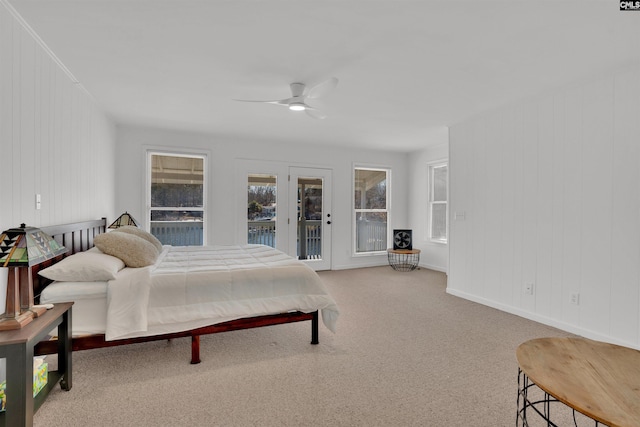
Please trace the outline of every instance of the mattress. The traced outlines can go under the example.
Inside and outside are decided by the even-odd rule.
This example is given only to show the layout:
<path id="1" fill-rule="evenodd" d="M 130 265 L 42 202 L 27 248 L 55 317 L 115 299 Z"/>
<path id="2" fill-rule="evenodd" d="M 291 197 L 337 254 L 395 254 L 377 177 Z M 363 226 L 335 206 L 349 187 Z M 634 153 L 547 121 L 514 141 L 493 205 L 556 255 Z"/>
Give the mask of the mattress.
<path id="1" fill-rule="evenodd" d="M 60 282 L 54 282 L 44 289 L 40 297 L 40 304 L 66 302 L 73 301 L 72 314 L 72 336 L 79 336 L 93 334 L 104 334 L 106 330 L 107 314 L 107 292 L 108 282 Z"/>

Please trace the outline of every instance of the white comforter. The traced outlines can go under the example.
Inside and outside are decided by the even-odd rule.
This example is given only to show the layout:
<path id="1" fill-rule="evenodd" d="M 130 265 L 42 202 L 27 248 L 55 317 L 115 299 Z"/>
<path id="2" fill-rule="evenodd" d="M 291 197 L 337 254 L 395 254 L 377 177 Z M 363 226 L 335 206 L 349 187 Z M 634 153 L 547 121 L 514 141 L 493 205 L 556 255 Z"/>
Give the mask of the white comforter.
<path id="1" fill-rule="evenodd" d="M 304 263 L 268 246 L 258 245 L 243 246 L 173 247 L 166 246 L 153 267 L 121 270 L 116 279 L 108 282 L 106 340 L 176 332 L 242 318 L 293 311 L 312 312 L 320 309 L 324 325 L 333 332 L 339 312 L 335 302 L 329 294 L 319 276 Z"/>

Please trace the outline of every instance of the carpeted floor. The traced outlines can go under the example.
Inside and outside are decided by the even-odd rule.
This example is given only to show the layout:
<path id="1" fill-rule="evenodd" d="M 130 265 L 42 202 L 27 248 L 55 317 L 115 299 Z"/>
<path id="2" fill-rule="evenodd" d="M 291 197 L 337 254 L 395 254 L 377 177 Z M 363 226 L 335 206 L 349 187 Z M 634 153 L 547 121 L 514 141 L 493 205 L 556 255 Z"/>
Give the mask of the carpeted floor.
<path id="1" fill-rule="evenodd" d="M 424 269 L 398 273 L 387 266 L 363 269 L 321 272 L 321 276 L 341 309 L 337 334 L 333 334 L 321 325 L 319 346 L 311 346 L 309 322 L 205 336 L 201 338 L 202 364 L 190 365 L 190 339 L 182 339 L 73 353 L 73 389 L 67 393 L 56 388 L 35 416 L 35 426 L 45 427 L 66 426 L 515 426 L 516 417 L 517 367 L 514 350 L 522 342 L 535 337 L 570 335 L 564 332 L 446 294 L 446 278 L 444 274 Z"/>

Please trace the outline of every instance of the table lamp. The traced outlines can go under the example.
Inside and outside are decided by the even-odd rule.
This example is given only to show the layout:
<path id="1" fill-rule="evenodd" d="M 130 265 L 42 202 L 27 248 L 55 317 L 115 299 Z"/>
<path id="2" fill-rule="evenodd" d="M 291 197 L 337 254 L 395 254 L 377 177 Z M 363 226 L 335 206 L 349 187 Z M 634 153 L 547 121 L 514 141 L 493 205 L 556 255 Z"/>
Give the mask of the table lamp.
<path id="1" fill-rule="evenodd" d="M 63 254 L 69 250 L 58 244 L 52 237 L 37 228 L 21 224 L 20 228 L 14 228 L 3 231 L 0 235 L 0 267 L 8 268 L 8 274 L 5 309 L 4 313 L 0 319 L 0 330 L 18 329 L 31 322 L 33 318 L 37 317 L 47 310 L 42 307 L 34 306 L 34 297 L 32 271 L 30 267 Z"/>
<path id="2" fill-rule="evenodd" d="M 132 226 L 139 227 L 137 221 L 126 211 L 122 214 L 107 228 L 112 229 L 116 229 L 123 226 Z"/>

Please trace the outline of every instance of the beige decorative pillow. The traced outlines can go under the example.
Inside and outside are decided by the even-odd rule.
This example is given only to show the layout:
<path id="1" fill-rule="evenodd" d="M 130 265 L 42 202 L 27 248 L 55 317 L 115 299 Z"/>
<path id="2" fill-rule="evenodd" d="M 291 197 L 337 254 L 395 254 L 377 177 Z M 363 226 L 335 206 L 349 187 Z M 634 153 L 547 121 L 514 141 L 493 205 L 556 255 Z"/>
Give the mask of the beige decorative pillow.
<path id="1" fill-rule="evenodd" d="M 158 252 L 154 245 L 146 240 L 132 234 L 121 232 L 108 232 L 94 237 L 94 245 L 103 252 L 121 259 L 127 267 L 135 267 L 133 268 L 143 267 L 154 264 L 158 256 Z"/>
<path id="2" fill-rule="evenodd" d="M 133 226 L 124 226 L 118 228 L 113 231 L 116 232 L 122 232 L 131 234 L 144 239 L 148 241 L 154 245 L 158 251 L 158 252 L 162 252 L 163 248 L 162 244 L 155 236 L 148 232 L 137 227 Z"/>
<path id="3" fill-rule="evenodd" d="M 61 281 L 80 282 L 107 281 L 115 279 L 118 272 L 125 267 L 124 261 L 116 257 L 96 251 L 91 251 L 77 253 L 65 258 L 53 265 L 37 272 L 42 276 L 51 280 Z"/>

